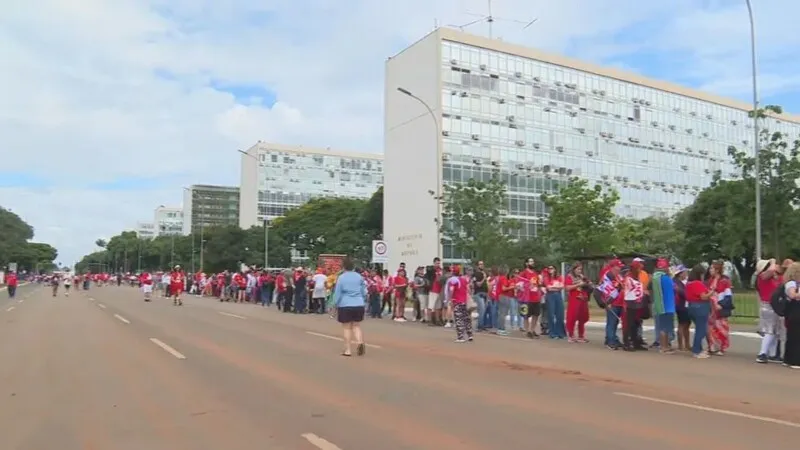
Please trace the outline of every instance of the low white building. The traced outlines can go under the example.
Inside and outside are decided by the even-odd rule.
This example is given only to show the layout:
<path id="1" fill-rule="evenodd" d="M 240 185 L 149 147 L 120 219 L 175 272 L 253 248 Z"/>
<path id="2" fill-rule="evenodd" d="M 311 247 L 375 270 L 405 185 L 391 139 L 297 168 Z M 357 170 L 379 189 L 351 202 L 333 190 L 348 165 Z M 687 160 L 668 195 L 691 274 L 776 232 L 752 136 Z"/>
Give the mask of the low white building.
<path id="1" fill-rule="evenodd" d="M 138 222 L 136 226 L 136 232 L 138 237 L 142 239 L 151 239 L 155 237 L 155 227 L 154 223 L 150 222 Z"/>
<path id="2" fill-rule="evenodd" d="M 173 235 L 181 235 L 183 228 L 183 209 L 180 207 L 168 207 L 161 205 L 155 209 L 154 216 L 154 231 L 156 236 Z"/>

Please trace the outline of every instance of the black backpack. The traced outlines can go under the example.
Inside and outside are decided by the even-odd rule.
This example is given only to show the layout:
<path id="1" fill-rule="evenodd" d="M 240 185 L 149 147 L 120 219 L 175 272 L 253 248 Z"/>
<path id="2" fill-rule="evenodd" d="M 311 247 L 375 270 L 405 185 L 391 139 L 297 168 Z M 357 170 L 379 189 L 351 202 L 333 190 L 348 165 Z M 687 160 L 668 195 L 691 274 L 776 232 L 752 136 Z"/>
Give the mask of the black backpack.
<path id="1" fill-rule="evenodd" d="M 776 314 L 781 317 L 785 316 L 789 300 L 785 292 L 785 284 L 781 284 L 772 294 L 770 300 L 770 305 Z"/>

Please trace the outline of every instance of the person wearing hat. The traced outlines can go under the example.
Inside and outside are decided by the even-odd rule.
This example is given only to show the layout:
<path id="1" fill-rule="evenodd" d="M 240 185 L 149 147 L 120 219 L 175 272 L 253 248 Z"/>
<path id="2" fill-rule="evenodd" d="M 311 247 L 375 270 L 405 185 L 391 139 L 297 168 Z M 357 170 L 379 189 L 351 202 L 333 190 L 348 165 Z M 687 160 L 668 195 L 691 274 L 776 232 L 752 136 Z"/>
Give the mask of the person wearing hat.
<path id="1" fill-rule="evenodd" d="M 785 339 L 785 328 L 783 319 L 773 310 L 770 302 L 774 291 L 782 287 L 784 266 L 778 265 L 775 258 L 759 260 L 756 264 L 756 288 L 760 300 L 759 321 L 759 331 L 763 335 L 760 350 L 755 361 L 764 365 L 771 360 L 780 362 L 780 353 L 778 347 L 779 340 Z"/>
<path id="2" fill-rule="evenodd" d="M 653 346 L 660 348 L 661 353 L 668 354 L 674 353 L 671 347 L 671 339 L 674 332 L 675 298 L 675 293 L 672 278 L 668 275 L 669 269 L 669 263 L 667 259 L 663 258 L 659 258 L 656 263 L 656 269 L 651 278 L 649 290 L 651 294 L 655 327 L 654 326 L 655 336 Z"/>
<path id="3" fill-rule="evenodd" d="M 642 279 L 643 263 L 635 259 L 631 264 L 628 272 L 624 277 L 624 285 L 623 283 L 625 305 L 623 327 L 623 343 L 625 351 L 648 350 L 639 333 L 642 321 L 642 311 L 646 306 L 646 285 L 643 284 Z"/>
<path id="4" fill-rule="evenodd" d="M 170 275 L 170 282 L 169 287 L 170 295 L 173 299 L 173 304 L 177 306 L 182 306 L 181 294 L 185 287 L 185 277 L 180 265 L 175 265 Z"/>
<path id="5" fill-rule="evenodd" d="M 614 258 L 609 261 L 601 271 L 598 286 L 595 291 L 602 297 L 602 306 L 606 311 L 606 321 L 605 340 L 604 344 L 608 349 L 617 350 L 622 346 L 617 334 L 617 330 L 622 318 L 625 303 L 623 293 L 623 280 L 621 272 L 623 265 L 621 260 Z"/>
<path id="6" fill-rule="evenodd" d="M 686 286 L 688 278 L 689 269 L 682 264 L 675 267 L 671 270 L 671 274 L 675 296 L 675 308 L 678 324 L 677 340 L 679 351 L 689 351 L 691 346 L 690 341 L 690 331 L 691 319 L 688 309 L 686 295 Z"/>

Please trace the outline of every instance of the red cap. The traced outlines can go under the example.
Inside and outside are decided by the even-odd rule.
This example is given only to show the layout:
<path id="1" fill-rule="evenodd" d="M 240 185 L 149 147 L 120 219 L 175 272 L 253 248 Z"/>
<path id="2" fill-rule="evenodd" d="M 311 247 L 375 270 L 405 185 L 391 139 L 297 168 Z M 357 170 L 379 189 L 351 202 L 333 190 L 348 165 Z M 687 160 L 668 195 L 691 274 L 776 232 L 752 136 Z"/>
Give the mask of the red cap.
<path id="1" fill-rule="evenodd" d="M 609 268 L 618 267 L 623 267 L 624 265 L 621 260 L 620 260 L 616 258 L 609 261 L 608 266 Z"/>

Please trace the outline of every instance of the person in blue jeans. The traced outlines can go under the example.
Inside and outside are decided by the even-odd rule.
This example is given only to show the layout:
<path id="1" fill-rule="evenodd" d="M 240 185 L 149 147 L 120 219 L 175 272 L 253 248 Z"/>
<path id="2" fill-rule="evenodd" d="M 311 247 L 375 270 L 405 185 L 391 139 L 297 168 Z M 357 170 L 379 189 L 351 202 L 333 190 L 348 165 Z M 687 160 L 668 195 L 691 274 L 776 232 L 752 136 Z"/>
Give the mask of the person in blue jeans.
<path id="1" fill-rule="evenodd" d="M 685 291 L 689 315 L 695 327 L 695 332 L 692 347 L 692 353 L 695 358 L 704 359 L 709 357 L 708 351 L 703 349 L 703 343 L 707 337 L 709 314 L 710 316 L 711 300 L 714 292 L 708 289 L 703 280 L 705 273 L 705 268 L 701 265 L 697 265 L 691 271 L 689 275 Z"/>
<path id="2" fill-rule="evenodd" d="M 548 334 L 551 339 L 566 339 L 566 330 L 564 320 L 564 300 L 563 296 L 564 282 L 563 277 L 559 276 L 554 265 L 546 267 L 545 287 L 547 291 L 545 297 L 546 309 L 546 313 L 548 317 Z"/>
<path id="3" fill-rule="evenodd" d="M 652 275 L 648 289 L 651 293 L 652 307 L 656 333 L 652 347 L 659 348 L 662 353 L 673 353 L 671 346 L 672 336 L 674 336 L 675 296 L 674 285 L 672 279 L 669 275 L 669 262 L 664 258 L 659 258 L 656 263 L 656 270 Z"/>
<path id="4" fill-rule="evenodd" d="M 493 327 L 493 322 L 487 321 L 487 313 L 490 307 L 488 296 L 488 278 L 484 268 L 484 261 L 478 261 L 477 265 L 471 276 L 471 280 L 473 291 L 473 298 L 476 303 L 478 316 L 477 321 L 477 331 L 483 331 Z"/>

